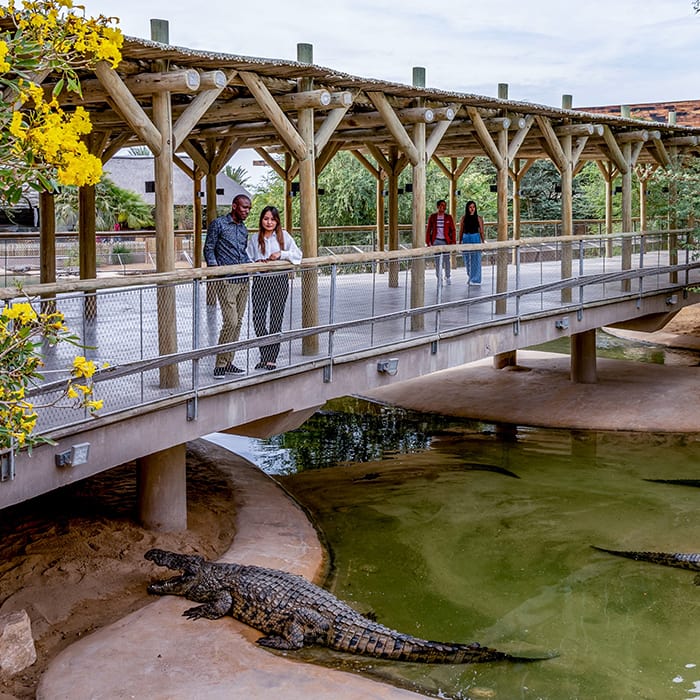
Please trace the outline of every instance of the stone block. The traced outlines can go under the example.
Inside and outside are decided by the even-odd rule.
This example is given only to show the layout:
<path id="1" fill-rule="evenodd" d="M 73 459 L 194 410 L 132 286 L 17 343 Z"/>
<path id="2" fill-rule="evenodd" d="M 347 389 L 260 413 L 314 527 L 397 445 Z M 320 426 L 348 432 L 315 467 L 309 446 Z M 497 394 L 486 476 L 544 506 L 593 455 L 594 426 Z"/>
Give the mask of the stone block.
<path id="1" fill-rule="evenodd" d="M 30 618 L 25 610 L 5 614 L 0 616 L 0 676 L 10 677 L 35 663 L 37 657 L 31 629 Z"/>

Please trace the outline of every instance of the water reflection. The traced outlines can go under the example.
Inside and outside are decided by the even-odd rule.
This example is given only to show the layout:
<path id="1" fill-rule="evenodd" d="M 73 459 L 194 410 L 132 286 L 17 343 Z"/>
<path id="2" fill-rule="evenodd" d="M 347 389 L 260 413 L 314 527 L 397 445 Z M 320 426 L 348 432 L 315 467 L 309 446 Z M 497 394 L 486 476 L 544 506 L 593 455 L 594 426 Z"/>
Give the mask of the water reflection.
<path id="1" fill-rule="evenodd" d="M 559 658 L 533 664 L 498 663 L 475 666 L 426 666 L 342 657 L 311 649 L 306 656 L 319 662 L 348 664 L 350 668 L 416 688 L 425 695 L 455 698 L 667 698 L 682 700 L 699 695 L 696 667 L 700 662 L 700 630 L 692 621 L 698 610 L 700 590 L 692 585 L 692 572 L 618 559 L 593 550 L 591 544 L 614 548 L 697 552 L 700 535 L 697 488 L 649 481 L 696 478 L 700 444 L 698 436 L 579 432 L 512 427 L 508 439 L 493 425 L 401 411 L 356 401 L 334 403 L 301 429 L 267 442 L 260 450 L 284 456 L 284 469 L 275 468 L 278 478 L 312 513 L 334 553 L 330 589 L 365 613 L 372 610 L 382 623 L 418 636 L 448 641 L 477 641 L 515 654 L 557 650 Z"/>

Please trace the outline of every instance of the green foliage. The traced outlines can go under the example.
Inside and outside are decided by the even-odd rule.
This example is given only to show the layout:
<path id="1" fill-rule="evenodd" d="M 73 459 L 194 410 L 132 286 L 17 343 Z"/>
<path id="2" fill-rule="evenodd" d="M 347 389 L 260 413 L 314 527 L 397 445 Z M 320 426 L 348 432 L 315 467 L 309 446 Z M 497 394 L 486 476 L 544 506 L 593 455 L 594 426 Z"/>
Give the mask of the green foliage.
<path id="1" fill-rule="evenodd" d="M 252 187 L 249 174 L 245 168 L 241 166 L 234 167 L 230 165 L 226 165 L 224 169 L 225 174 L 230 178 L 249 191 Z"/>

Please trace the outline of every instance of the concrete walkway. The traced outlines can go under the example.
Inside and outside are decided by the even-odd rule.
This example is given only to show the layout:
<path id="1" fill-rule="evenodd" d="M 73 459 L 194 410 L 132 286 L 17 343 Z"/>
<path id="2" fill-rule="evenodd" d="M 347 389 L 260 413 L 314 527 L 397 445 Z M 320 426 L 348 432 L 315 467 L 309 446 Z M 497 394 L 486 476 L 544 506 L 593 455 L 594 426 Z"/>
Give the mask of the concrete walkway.
<path id="1" fill-rule="evenodd" d="M 94 633 L 67 648 L 54 659 L 42 677 L 37 693 L 38 700 L 91 700 L 129 698 L 156 700 L 181 700 L 249 698 L 296 700 L 335 698 L 350 700 L 417 698 L 422 696 L 347 673 L 293 660 L 271 653 L 253 644 L 261 634 L 229 617 L 214 621 L 189 621 L 181 613 L 193 604 L 180 597 L 163 597 L 117 622 Z M 321 573 L 324 563 L 324 552 L 314 529 L 303 512 L 272 480 L 254 466 L 233 467 L 229 451 L 200 439 L 192 446 L 205 458 L 218 464 L 233 480 L 236 493 L 236 535 L 232 546 L 221 560 L 283 569 L 314 580 Z M 154 565 L 153 578 L 166 578 L 175 573 Z"/>

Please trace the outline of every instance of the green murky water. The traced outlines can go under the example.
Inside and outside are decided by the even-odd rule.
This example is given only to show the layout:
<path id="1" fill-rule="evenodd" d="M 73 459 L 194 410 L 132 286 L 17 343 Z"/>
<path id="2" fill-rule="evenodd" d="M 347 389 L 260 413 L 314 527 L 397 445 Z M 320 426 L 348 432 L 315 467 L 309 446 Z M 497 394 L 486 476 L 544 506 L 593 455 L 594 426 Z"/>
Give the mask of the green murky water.
<path id="1" fill-rule="evenodd" d="M 465 642 L 476 641 L 502 650 L 529 655 L 556 651 L 558 657 L 540 662 L 447 666 L 391 663 L 310 649 L 304 658 L 368 673 L 429 695 L 450 698 L 544 698 L 551 700 L 630 698 L 700 700 L 700 587 L 693 585 L 693 573 L 614 557 L 591 549 L 591 544 L 620 549 L 691 551 L 700 550 L 700 488 L 648 482 L 644 479 L 699 479 L 700 435 L 686 436 L 557 431 L 525 428 L 498 428 L 493 425 L 411 413 L 347 399 L 314 416 L 303 428 L 260 445 L 258 459 L 310 511 L 332 550 L 333 566 L 328 585 L 334 593 L 391 627 L 429 639 Z"/>

